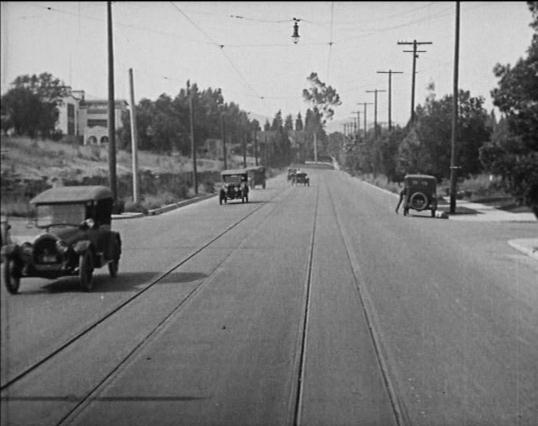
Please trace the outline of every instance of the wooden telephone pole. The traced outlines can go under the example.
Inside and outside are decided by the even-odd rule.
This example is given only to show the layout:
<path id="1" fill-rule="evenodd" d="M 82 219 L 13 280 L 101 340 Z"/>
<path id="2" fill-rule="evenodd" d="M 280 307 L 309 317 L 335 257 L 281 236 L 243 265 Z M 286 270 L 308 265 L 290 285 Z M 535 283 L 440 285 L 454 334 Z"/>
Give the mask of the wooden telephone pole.
<path id="1" fill-rule="evenodd" d="M 115 110 L 114 87 L 114 71 L 113 48 L 112 13 L 111 8 L 111 1 L 107 1 L 107 10 L 108 58 L 108 131 L 109 147 L 108 151 L 109 163 L 109 183 L 113 198 L 114 207 L 117 208 L 117 189 L 116 166 L 115 124 Z"/>
<path id="2" fill-rule="evenodd" d="M 408 52 L 413 53 L 412 77 L 412 81 L 411 104 L 411 123 L 414 123 L 415 117 L 414 104 L 415 106 L 415 86 L 416 64 L 416 60 L 418 57 L 418 53 L 423 53 L 427 51 L 421 50 L 417 50 L 417 45 L 432 44 L 432 42 L 418 42 L 415 40 L 412 42 L 397 42 L 398 45 L 413 45 L 413 50 L 404 50 L 404 52 Z"/>
<path id="3" fill-rule="evenodd" d="M 389 69 L 388 71 L 377 71 L 377 73 L 384 74 L 388 74 L 389 77 L 388 82 L 388 127 L 389 131 L 392 130 L 391 117 L 391 106 L 392 100 L 391 91 L 392 93 L 391 84 L 391 80 L 392 74 L 403 74 L 403 72 L 395 71 L 393 71 Z"/>
<path id="4" fill-rule="evenodd" d="M 372 90 L 368 90 L 365 92 L 369 93 L 373 93 L 375 94 L 374 99 L 374 132 L 376 139 L 378 136 L 377 115 L 377 96 L 378 92 L 387 92 L 384 90 L 380 90 L 376 88 L 377 89 Z"/>

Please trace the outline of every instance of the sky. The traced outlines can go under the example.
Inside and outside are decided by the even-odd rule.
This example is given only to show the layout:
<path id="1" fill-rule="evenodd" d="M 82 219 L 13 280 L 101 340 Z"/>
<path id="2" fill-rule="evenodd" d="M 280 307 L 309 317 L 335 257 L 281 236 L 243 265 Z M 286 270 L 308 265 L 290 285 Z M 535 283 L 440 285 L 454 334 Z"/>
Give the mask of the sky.
<path id="1" fill-rule="evenodd" d="M 147 98 L 155 101 L 162 93 L 174 97 L 190 81 L 202 89 L 221 89 L 226 103 L 233 102 L 253 116 L 272 118 L 280 110 L 284 116 L 302 114 L 303 120 L 308 106 L 302 96 L 303 89 L 310 87 L 306 77 L 315 71 L 322 81 L 336 89 L 341 99 L 328 130 L 344 130 L 343 123 L 349 123 L 360 115 L 360 128 L 364 126 L 364 101 L 372 104 L 367 106 L 368 127 L 374 124 L 375 94 L 369 91 L 377 90 L 377 121 L 386 127 L 388 120 L 388 96 L 389 74 L 379 72 L 395 71 L 391 78 L 391 118 L 393 124 L 406 125 L 411 113 L 412 63 L 412 45 L 402 45 L 397 42 L 422 42 L 416 63 L 415 106 L 423 103 L 432 89 L 438 99 L 453 93 L 456 30 L 456 2 L 248 2 L 144 2 L 112 1 L 115 97 L 129 101 L 129 69 L 133 68 L 135 101 Z M 84 90 L 88 99 L 107 99 L 108 88 L 107 2 L 22 2 L 2 1 L 1 8 L 1 90 L 3 95 L 17 76 L 48 72 L 76 90 Z M 497 63 L 514 65 L 519 58 L 525 57 L 532 38 L 531 15 L 526 2 L 483 2 L 461 1 L 460 5 L 459 88 L 484 98 L 484 107 L 489 111 L 493 108 L 490 93 L 499 83 L 492 70 Z M 298 20 L 300 38 L 296 45 L 292 41 L 294 19 Z"/>

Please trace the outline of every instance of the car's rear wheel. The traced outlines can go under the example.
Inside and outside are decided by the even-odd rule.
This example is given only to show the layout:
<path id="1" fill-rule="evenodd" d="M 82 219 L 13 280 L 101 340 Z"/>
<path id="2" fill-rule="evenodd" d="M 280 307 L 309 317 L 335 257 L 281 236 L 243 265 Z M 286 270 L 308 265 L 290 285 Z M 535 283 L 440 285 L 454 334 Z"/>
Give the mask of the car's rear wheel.
<path id="1" fill-rule="evenodd" d="M 79 275 L 81 288 L 85 291 L 91 291 L 93 287 L 93 260 L 91 252 L 88 250 L 79 256 Z"/>
<path id="2" fill-rule="evenodd" d="M 428 199 L 424 193 L 420 192 L 415 192 L 410 198 L 409 203 L 414 210 L 420 211 L 424 210 L 427 207 L 428 203 Z"/>
<path id="3" fill-rule="evenodd" d="M 20 272 L 15 259 L 11 258 L 6 258 L 4 264 L 4 281 L 6 288 L 10 294 L 17 294 L 20 286 Z"/>

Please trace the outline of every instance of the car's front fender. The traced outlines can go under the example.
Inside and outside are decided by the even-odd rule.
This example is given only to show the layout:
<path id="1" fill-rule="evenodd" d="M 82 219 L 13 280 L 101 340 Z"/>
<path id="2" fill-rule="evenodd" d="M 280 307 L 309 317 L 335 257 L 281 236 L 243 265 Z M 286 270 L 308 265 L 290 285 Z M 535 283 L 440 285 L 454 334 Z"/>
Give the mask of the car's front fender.
<path id="1" fill-rule="evenodd" d="M 17 244 L 8 244 L 1 247 L 1 254 L 2 258 L 5 258 L 18 257 L 20 252 L 20 246 Z"/>

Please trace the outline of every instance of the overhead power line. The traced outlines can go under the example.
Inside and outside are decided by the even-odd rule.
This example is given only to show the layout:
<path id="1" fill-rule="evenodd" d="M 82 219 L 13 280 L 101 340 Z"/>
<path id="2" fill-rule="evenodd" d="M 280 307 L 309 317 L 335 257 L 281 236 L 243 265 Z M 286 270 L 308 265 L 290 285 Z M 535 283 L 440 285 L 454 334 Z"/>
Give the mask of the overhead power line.
<path id="1" fill-rule="evenodd" d="M 219 48 L 224 57 L 225 57 L 232 67 L 243 81 L 246 86 L 260 99 L 264 100 L 264 97 L 258 94 L 258 93 L 248 81 L 243 74 L 239 69 L 234 63 L 224 50 L 225 45 L 218 43 L 198 25 L 176 5 L 172 2 L 170 3 L 196 28 L 210 41 Z"/>

